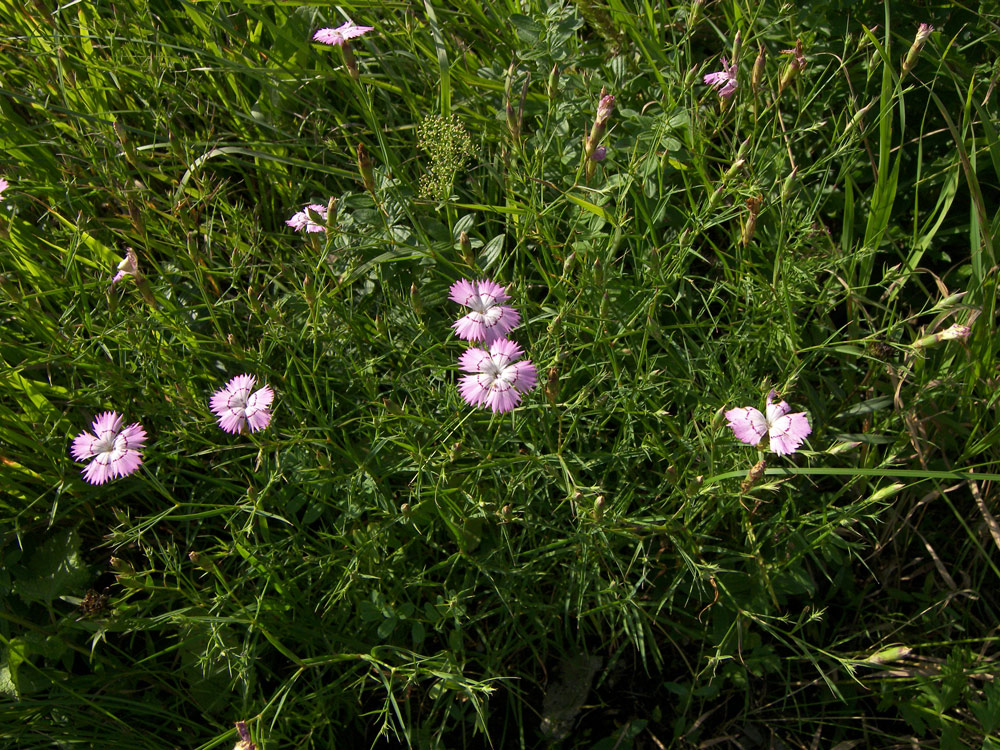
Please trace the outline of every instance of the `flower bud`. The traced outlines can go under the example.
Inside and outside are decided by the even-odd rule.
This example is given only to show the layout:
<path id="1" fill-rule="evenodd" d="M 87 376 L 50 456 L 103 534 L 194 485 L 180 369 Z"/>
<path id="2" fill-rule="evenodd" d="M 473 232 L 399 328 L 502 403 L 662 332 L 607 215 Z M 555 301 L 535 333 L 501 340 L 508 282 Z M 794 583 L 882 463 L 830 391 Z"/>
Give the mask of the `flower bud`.
<path id="1" fill-rule="evenodd" d="M 475 258 L 470 239 L 466 231 L 461 231 L 459 238 L 459 244 L 461 257 L 464 263 L 469 266 L 473 266 L 475 262 Z"/>
<path id="2" fill-rule="evenodd" d="M 328 231 L 334 231 L 336 226 L 337 220 L 338 199 L 332 195 L 329 199 L 327 206 L 325 225 Z"/>
<path id="3" fill-rule="evenodd" d="M 596 498 L 593 511 L 593 518 L 598 521 L 602 519 L 604 514 L 605 503 L 605 499 L 603 495 Z"/>
<path id="4" fill-rule="evenodd" d="M 900 79 L 906 76 L 917 63 L 921 50 L 930 34 L 934 31 L 934 27 L 925 23 L 920 23 L 916 36 L 904 60 L 900 75 Z"/>
<path id="5" fill-rule="evenodd" d="M 557 403 L 560 387 L 558 369 L 553 365 L 548 371 L 546 384 L 544 390 L 545 395 L 549 402 L 554 405 Z"/>
<path id="6" fill-rule="evenodd" d="M 781 200 L 784 205 L 793 196 L 793 189 L 797 176 L 798 167 L 794 167 L 792 171 L 785 179 L 782 186 L 781 196 Z"/>
<path id="7" fill-rule="evenodd" d="M 422 304 L 418 287 L 415 282 L 411 284 L 410 293 L 410 300 L 412 308 L 418 317 L 423 315 L 423 311 Z"/>
<path id="8" fill-rule="evenodd" d="M 554 64 L 548 78 L 547 89 L 547 94 L 550 101 L 554 101 L 558 95 L 559 91 L 559 69 L 557 64 Z"/>
<path id="9" fill-rule="evenodd" d="M 356 151 L 357 155 L 357 162 L 364 186 L 374 197 L 375 195 L 375 184 L 372 163 L 371 159 L 365 147 L 362 143 L 358 143 Z"/>
<path id="10" fill-rule="evenodd" d="M 575 261 L 576 257 L 575 250 L 568 255 L 564 261 L 562 272 L 562 278 L 564 279 L 568 277 L 571 271 Z"/>
<path id="11" fill-rule="evenodd" d="M 508 69 L 505 84 L 505 109 L 506 123 L 513 140 L 517 143 L 520 139 L 520 124 L 518 121 L 517 114 L 512 102 L 512 91 L 515 66 L 512 62 Z"/>
<path id="12" fill-rule="evenodd" d="M 759 51 L 754 63 L 751 76 L 751 87 L 754 94 L 759 93 L 764 76 L 765 70 L 765 63 L 766 57 L 763 45 L 759 43 Z"/>

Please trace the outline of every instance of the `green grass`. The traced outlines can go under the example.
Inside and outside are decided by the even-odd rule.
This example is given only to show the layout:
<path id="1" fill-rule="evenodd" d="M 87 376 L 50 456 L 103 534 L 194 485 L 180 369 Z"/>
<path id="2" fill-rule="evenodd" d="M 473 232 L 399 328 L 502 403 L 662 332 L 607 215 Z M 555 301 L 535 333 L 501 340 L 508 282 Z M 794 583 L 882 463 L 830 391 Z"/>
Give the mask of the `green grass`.
<path id="1" fill-rule="evenodd" d="M 637 2 L 390 4 L 303 5 L 253 2 L 0 3 L 0 175 L 11 181 L 0 214 L 0 747 L 231 747 L 242 719 L 260 748 L 411 747 L 459 748 L 1000 747 L 1000 690 L 995 685 L 999 468 L 996 306 L 1000 142 L 994 84 L 1000 17 L 954 5 L 721 3 L 673 6 Z M 459 397 L 450 284 L 461 278 L 493 278 L 507 287 L 525 322 L 513 333 L 538 367 L 540 385 L 506 416 L 469 408 Z M 799 454 L 768 459 L 760 484 L 741 490 L 741 479 L 764 454 L 734 441 L 720 410 L 762 402 L 771 386 L 809 416 L 814 431 Z M 151 434 L 139 472 L 101 487 L 85 484 L 68 452 L 71 438 L 111 408 Z M 207 408 L 211 392 L 245 371 L 277 390 L 272 426 L 254 435 L 225 435 Z M 345 16 L 377 29 L 354 43 L 359 82 L 344 68 L 342 50 L 310 43 L 312 32 Z M 603 88 L 616 97 L 603 161 L 588 182 L 581 154 Z M 296 210 L 336 198 L 335 231 L 306 238 L 283 224 Z M 469 135 L 471 155 L 417 141 L 436 116 L 455 117 Z M 730 57 L 740 31 L 740 89 L 724 103 L 700 80 Z M 915 69 L 901 78 L 901 64 L 921 21 L 936 25 Z M 145 282 L 109 283 L 126 246 L 136 249 Z M 968 340 L 912 345 L 956 322 L 972 325 Z M 778 94 L 797 39 L 808 65 Z M 355 157 L 360 144 L 372 158 L 374 183 L 366 190 Z M 750 85 L 759 46 L 767 52 L 759 91 Z M 744 243 L 751 202 L 760 200 L 754 234 Z"/>

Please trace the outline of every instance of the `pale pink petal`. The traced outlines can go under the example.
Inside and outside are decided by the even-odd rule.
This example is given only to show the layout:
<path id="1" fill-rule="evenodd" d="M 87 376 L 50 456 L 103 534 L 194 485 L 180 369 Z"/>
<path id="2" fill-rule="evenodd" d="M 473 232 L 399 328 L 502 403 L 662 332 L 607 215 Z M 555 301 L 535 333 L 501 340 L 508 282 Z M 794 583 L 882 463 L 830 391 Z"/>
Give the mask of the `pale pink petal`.
<path id="1" fill-rule="evenodd" d="M 248 411 L 246 417 L 247 423 L 251 432 L 253 432 L 264 429 L 269 425 L 271 418 L 270 412 L 266 410 L 260 410 L 252 413 Z"/>
<path id="2" fill-rule="evenodd" d="M 480 406 L 490 391 L 485 387 L 480 382 L 481 375 L 470 374 L 460 378 L 459 386 L 460 394 L 466 402 L 473 406 Z"/>
<path id="3" fill-rule="evenodd" d="M 741 442 L 752 445 L 759 444 L 768 430 L 766 418 L 760 411 L 752 407 L 733 408 L 725 412 L 725 416 L 728 421 L 728 425 L 733 431 L 736 438 Z"/>
<path id="4" fill-rule="evenodd" d="M 807 416 L 804 412 L 781 416 L 770 424 L 769 435 L 770 450 L 779 455 L 794 453 L 811 431 Z"/>
<path id="5" fill-rule="evenodd" d="M 481 341 L 485 339 L 488 331 L 481 321 L 474 319 L 470 313 L 452 324 L 459 338 L 469 341 Z"/>
<path id="6" fill-rule="evenodd" d="M 136 450 L 142 448 L 147 438 L 147 434 L 139 423 L 133 423 L 125 428 L 121 433 L 121 438 L 124 439 L 126 447 L 129 449 Z"/>
<path id="7" fill-rule="evenodd" d="M 495 387 L 491 389 L 486 401 L 487 405 L 490 406 L 495 413 L 504 413 L 514 408 L 521 401 L 521 396 L 513 386 L 507 383 L 501 381 Z"/>
<path id="8" fill-rule="evenodd" d="M 9 183 L 6 179 L 0 178 L 0 197 L 2 197 L 3 192 L 9 187 Z"/>
<path id="9" fill-rule="evenodd" d="M 537 384 L 537 371 L 531 360 L 527 360 L 514 363 L 510 366 L 515 371 L 510 381 L 512 386 L 517 390 L 522 393 L 532 389 Z"/>
<path id="10" fill-rule="evenodd" d="M 469 306 L 471 300 L 476 293 L 476 288 L 464 278 L 453 283 L 449 291 L 449 298 L 453 301 L 464 306 Z"/>
<path id="11" fill-rule="evenodd" d="M 468 349 L 459 356 L 459 365 L 460 369 L 466 372 L 476 373 L 480 372 L 484 363 L 490 359 L 490 353 L 482 349 L 473 347 Z"/>
<path id="12" fill-rule="evenodd" d="M 111 460 L 109 454 L 102 453 L 95 456 L 93 460 L 88 464 L 82 472 L 85 480 L 92 484 L 99 485 L 104 483 L 112 477 Z"/>
<path id="13" fill-rule="evenodd" d="M 117 433 L 124 418 L 113 411 L 100 413 L 94 420 L 92 424 L 92 428 L 95 435 L 99 438 L 103 437 L 106 433 Z"/>
<path id="14" fill-rule="evenodd" d="M 779 397 L 776 391 L 772 389 L 767 396 L 765 414 L 766 412 L 766 419 L 769 424 L 788 413 L 791 408 L 786 401 L 777 401 Z"/>
<path id="15" fill-rule="evenodd" d="M 524 352 L 516 342 L 508 339 L 502 339 L 494 342 L 490 345 L 490 353 L 493 355 L 501 355 L 506 357 L 511 360 L 519 358 Z"/>
<path id="16" fill-rule="evenodd" d="M 80 461 L 94 456 L 94 444 L 98 441 L 95 436 L 87 432 L 82 432 L 74 440 L 71 449 L 71 454 L 75 460 Z"/>

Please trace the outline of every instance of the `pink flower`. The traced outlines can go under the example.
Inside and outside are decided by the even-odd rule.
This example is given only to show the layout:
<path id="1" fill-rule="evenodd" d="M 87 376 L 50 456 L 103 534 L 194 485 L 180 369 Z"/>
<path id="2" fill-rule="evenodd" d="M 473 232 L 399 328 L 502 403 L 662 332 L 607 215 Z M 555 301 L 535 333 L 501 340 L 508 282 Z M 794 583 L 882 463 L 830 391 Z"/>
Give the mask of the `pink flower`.
<path id="1" fill-rule="evenodd" d="M 325 232 L 326 228 L 325 225 L 316 223 L 309 215 L 310 211 L 320 216 L 325 223 L 327 216 L 327 207 L 319 204 L 310 204 L 304 209 L 294 214 L 286 223 L 296 231 L 300 231 L 304 230 L 308 233 Z"/>
<path id="2" fill-rule="evenodd" d="M 82 472 L 84 479 L 91 484 L 102 484 L 110 479 L 127 476 L 135 471 L 142 463 L 141 449 L 148 438 L 140 423 L 134 423 L 122 429 L 123 417 L 112 411 L 99 414 L 92 423 L 93 433 L 82 432 L 72 441 L 71 454 L 75 460 L 80 461 L 93 458 Z"/>
<path id="3" fill-rule="evenodd" d="M 313 40 L 322 43 L 339 46 L 349 39 L 359 37 L 372 30 L 374 27 L 366 26 L 358 26 L 353 21 L 349 20 L 338 28 L 324 28 L 317 31 L 313 36 Z"/>
<path id="4" fill-rule="evenodd" d="M 449 299 L 472 310 L 452 325 L 460 339 L 471 341 L 483 341 L 486 345 L 502 338 L 510 331 L 520 324 L 520 314 L 510 306 L 501 305 L 508 299 L 505 288 L 488 279 L 472 282 L 462 279 L 452 284 Z"/>
<path id="5" fill-rule="evenodd" d="M 722 98 L 728 98 L 737 90 L 737 68 L 736 64 L 728 65 L 725 56 L 722 60 L 723 70 L 704 75 L 704 83 L 717 89 L 718 95 Z"/>
<path id="6" fill-rule="evenodd" d="M 216 392 L 211 398 L 210 405 L 212 412 L 218 416 L 220 428 L 229 433 L 239 433 L 249 424 L 250 431 L 254 432 L 265 428 L 269 425 L 271 418 L 269 407 L 274 397 L 274 391 L 266 385 L 251 394 L 251 390 L 256 380 L 254 376 L 244 374 L 232 378 L 224 388 Z"/>
<path id="7" fill-rule="evenodd" d="M 137 256 L 132 248 L 127 248 L 125 257 L 117 266 L 117 273 L 113 278 L 111 283 L 114 284 L 122 280 L 127 276 L 138 276 Z"/>
<path id="8" fill-rule="evenodd" d="M 4 191 L 9 187 L 9 183 L 6 179 L 0 178 L 0 199 Z"/>
<path id="9" fill-rule="evenodd" d="M 533 389 L 537 381 L 537 370 L 530 360 L 518 361 L 523 352 L 516 342 L 500 338 L 492 343 L 488 351 L 478 348 L 469 348 L 459 358 L 460 369 L 471 374 L 460 377 L 459 388 L 462 397 L 471 405 L 491 408 L 494 412 L 501 413 L 511 410 L 521 401 L 521 394 Z"/>
<path id="10" fill-rule="evenodd" d="M 744 407 L 732 409 L 725 412 L 725 416 L 729 421 L 728 425 L 733 431 L 738 440 L 747 444 L 755 445 L 761 442 L 766 434 L 769 438 L 770 450 L 779 455 L 794 453 L 811 431 L 807 416 L 804 412 L 789 415 L 790 407 L 785 401 L 775 401 L 778 397 L 775 391 L 771 390 L 767 397 L 766 408 L 766 416 L 753 407 Z"/>

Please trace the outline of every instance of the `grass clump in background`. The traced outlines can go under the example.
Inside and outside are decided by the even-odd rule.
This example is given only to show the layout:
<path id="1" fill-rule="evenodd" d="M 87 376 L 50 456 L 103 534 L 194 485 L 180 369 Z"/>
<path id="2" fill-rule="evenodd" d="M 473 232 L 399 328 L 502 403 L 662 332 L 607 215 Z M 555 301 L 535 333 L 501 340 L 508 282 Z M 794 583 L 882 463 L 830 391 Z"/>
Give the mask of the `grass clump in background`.
<path id="1" fill-rule="evenodd" d="M 995 194 L 1000 168 L 993 81 L 998 45 L 995 16 L 903 5 L 573 4 L 309 7 L 135 1 L 11 6 L 0 40 L 2 155 L 0 398 L 0 706 L 5 746 L 224 747 L 239 740 L 262 747 L 579 747 L 583 748 L 893 746 L 997 747 L 1000 692 L 995 688 L 997 415 Z M 513 334 L 540 381 L 503 414 L 469 407 L 458 390 L 463 343 L 451 326 L 466 311 L 447 298 L 455 281 L 490 279 L 503 286 L 521 320 Z M 84 482 L 69 446 L 108 410 L 145 429 L 141 467 L 98 486 Z M 808 419 L 812 434 L 789 456 L 739 443 L 723 412 L 762 404 L 772 388 Z M 268 425 L 235 433 L 219 429 L 211 397 L 243 373 L 273 390 Z M 336 50 L 311 38 L 350 19 L 374 29 Z M 703 82 L 718 71 L 736 76 L 735 91 Z"/>

